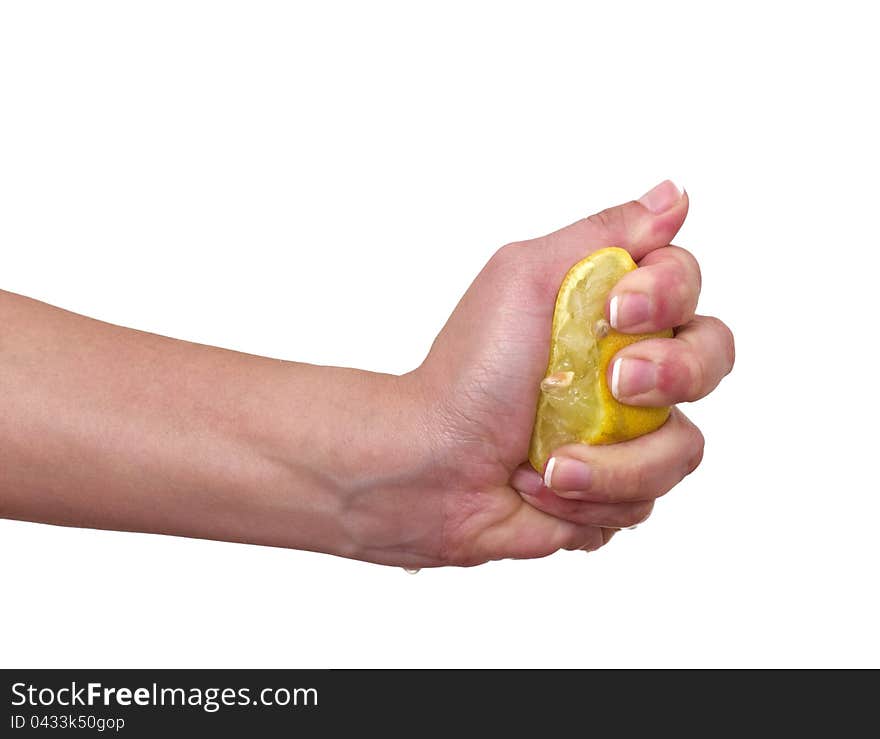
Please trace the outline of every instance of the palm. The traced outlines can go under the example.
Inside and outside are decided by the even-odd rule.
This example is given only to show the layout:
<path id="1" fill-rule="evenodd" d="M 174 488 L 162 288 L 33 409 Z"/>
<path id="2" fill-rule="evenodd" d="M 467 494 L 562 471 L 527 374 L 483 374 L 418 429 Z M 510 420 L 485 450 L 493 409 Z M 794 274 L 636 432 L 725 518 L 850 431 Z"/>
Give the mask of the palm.
<path id="1" fill-rule="evenodd" d="M 511 474 L 527 457 L 540 379 L 546 366 L 556 286 L 572 261 L 561 260 L 549 271 L 545 262 L 543 279 L 536 280 L 524 247 L 510 246 L 496 254 L 472 284 L 435 343 L 424 369 L 429 372 L 437 365 L 437 375 L 455 379 L 444 384 L 446 431 L 458 466 L 456 491 L 449 494 L 446 508 L 453 540 L 445 542 L 455 558 L 468 562 L 493 558 L 496 540 L 514 540 L 514 548 L 503 556 L 534 557 L 559 549 L 559 544 L 531 519 L 543 515 L 527 504 L 509 484 Z M 564 522 L 551 521 L 557 527 Z M 582 256 L 593 250 L 585 248 Z"/>

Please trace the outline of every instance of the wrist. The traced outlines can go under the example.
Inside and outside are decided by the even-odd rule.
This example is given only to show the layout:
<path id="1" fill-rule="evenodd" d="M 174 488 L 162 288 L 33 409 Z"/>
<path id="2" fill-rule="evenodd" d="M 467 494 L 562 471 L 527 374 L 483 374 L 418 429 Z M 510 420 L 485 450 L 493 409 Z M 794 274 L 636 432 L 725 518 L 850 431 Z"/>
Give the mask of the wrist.
<path id="1" fill-rule="evenodd" d="M 273 481 L 271 488 L 246 494 L 241 526 L 249 540 L 387 563 L 419 566 L 427 556 L 435 556 L 442 519 L 441 500 L 430 492 L 438 485 L 432 474 L 434 451 L 427 414 L 429 408 L 417 373 L 398 376 L 331 367 L 285 364 L 272 392 L 264 392 L 265 400 L 249 413 L 248 431 L 261 464 Z"/>
<path id="2" fill-rule="evenodd" d="M 337 517 L 343 528 L 342 551 L 333 552 L 358 559 L 409 567 L 419 567 L 435 561 L 440 554 L 444 512 L 444 484 L 437 472 L 437 444 L 431 420 L 432 408 L 419 374 L 414 372 L 399 376 L 367 373 L 357 373 L 363 385 L 353 404 L 359 408 L 353 414 L 360 422 L 349 436 L 335 467 L 335 496 L 338 504 Z"/>

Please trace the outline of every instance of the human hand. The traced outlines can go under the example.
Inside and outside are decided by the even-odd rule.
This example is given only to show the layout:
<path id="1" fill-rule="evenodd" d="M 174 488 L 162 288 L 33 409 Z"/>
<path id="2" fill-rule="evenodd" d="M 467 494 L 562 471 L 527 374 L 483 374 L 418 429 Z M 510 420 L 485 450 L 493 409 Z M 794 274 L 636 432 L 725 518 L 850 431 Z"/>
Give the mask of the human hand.
<path id="1" fill-rule="evenodd" d="M 551 322 L 557 290 L 568 268 L 594 250 L 614 244 L 626 248 L 641 265 L 617 284 L 607 306 L 609 321 L 622 331 L 641 333 L 676 327 L 676 338 L 645 340 L 620 350 L 608 381 L 621 401 L 639 405 L 667 405 L 703 397 L 732 368 L 734 343 L 728 329 L 715 319 L 694 316 L 700 282 L 696 260 L 684 250 L 668 245 L 685 218 L 689 200 L 667 181 L 642 198 L 582 220 L 553 234 L 501 248 L 476 278 L 418 369 L 400 377 L 350 369 L 293 363 L 184 342 L 103 323 L 0 290 L 0 318 L 6 328 L 0 376 L 4 386 L 0 440 L 5 455 L 0 490 L 0 517 L 78 526 L 173 534 L 306 549 L 403 567 L 476 564 L 494 559 L 544 556 L 562 548 L 596 550 L 617 528 L 638 523 L 650 513 L 654 501 L 700 463 L 703 436 L 677 409 L 658 431 L 628 442 L 607 446 L 569 445 L 555 451 L 542 476 L 525 464 L 540 384 L 547 363 Z"/>
<path id="2" fill-rule="evenodd" d="M 624 277 L 611 293 L 606 311 L 611 324 L 623 332 L 640 333 L 675 328 L 675 338 L 646 340 L 623 349 L 609 367 L 609 385 L 620 401 L 633 405 L 660 406 L 696 400 L 711 392 L 734 365 L 733 335 L 720 320 L 694 315 L 701 284 L 698 264 L 689 252 L 669 244 L 687 217 L 688 197 L 667 180 L 639 199 L 591 216 L 547 236 L 505 246 L 497 252 L 471 285 L 435 342 L 424 364 L 413 374 L 431 411 L 433 476 L 444 493 L 441 507 L 444 523 L 438 563 L 473 565 L 490 559 L 540 557 L 561 549 L 597 550 L 617 529 L 641 523 L 651 512 L 655 499 L 667 492 L 702 461 L 703 435 L 677 408 L 661 429 L 635 440 L 608 446 L 569 445 L 555 451 L 541 476 L 526 463 L 540 380 L 546 367 L 555 294 L 568 268 L 602 246 L 626 248 L 641 267 Z"/>

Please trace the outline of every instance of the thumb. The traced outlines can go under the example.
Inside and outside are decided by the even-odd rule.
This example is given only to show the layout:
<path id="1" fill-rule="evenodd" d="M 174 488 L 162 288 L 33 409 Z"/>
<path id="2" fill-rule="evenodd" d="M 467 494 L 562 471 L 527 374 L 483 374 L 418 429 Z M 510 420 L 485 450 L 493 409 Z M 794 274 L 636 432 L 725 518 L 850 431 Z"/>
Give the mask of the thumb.
<path id="1" fill-rule="evenodd" d="M 665 180 L 637 199 L 605 210 L 576 222 L 562 229 L 528 243 L 534 244 L 561 269 L 566 270 L 573 264 L 598 249 L 610 246 L 619 246 L 629 251 L 634 260 L 638 261 L 654 250 L 668 245 L 682 226 L 688 212 L 689 200 L 686 192 L 670 180 Z"/>

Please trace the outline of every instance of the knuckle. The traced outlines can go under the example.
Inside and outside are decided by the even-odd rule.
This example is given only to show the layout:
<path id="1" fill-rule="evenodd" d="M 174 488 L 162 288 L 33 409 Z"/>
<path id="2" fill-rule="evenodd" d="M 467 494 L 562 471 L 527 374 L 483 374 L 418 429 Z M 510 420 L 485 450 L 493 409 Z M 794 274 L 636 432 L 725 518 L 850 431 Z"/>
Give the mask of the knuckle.
<path id="1" fill-rule="evenodd" d="M 647 502 L 632 505 L 629 509 L 619 525 L 622 527 L 629 527 L 638 525 L 644 522 L 650 515 L 653 509 L 653 502 Z"/>
<path id="2" fill-rule="evenodd" d="M 671 294 L 680 312 L 684 314 L 689 314 L 692 309 L 692 304 L 698 291 L 693 279 L 684 266 L 680 265 L 672 272 L 672 285 Z"/>
<path id="3" fill-rule="evenodd" d="M 516 258 L 517 251 L 522 249 L 521 243 L 516 242 L 512 242 L 501 247 L 494 253 L 490 260 L 491 263 L 497 266 L 506 266 Z"/>
<path id="4" fill-rule="evenodd" d="M 621 242 L 617 246 L 626 247 L 626 235 L 635 229 L 631 216 L 631 209 L 626 206 L 615 206 L 603 210 L 584 219 L 591 227 L 609 239 Z"/>
<path id="5" fill-rule="evenodd" d="M 683 383 L 682 378 L 688 370 L 686 366 L 681 362 L 670 359 L 667 359 L 657 365 L 657 389 L 667 397 L 674 397 Z"/>
<path id="6" fill-rule="evenodd" d="M 682 391 L 687 400 L 694 400 L 700 397 L 706 384 L 706 370 L 700 354 L 692 349 L 688 349 L 682 353 Z"/>
<path id="7" fill-rule="evenodd" d="M 716 323 L 722 335 L 722 339 L 725 352 L 725 356 L 727 361 L 727 374 L 731 371 L 734 365 L 736 356 L 735 343 L 735 339 L 732 331 L 724 322 L 716 318 L 711 319 Z"/>
<path id="8" fill-rule="evenodd" d="M 735 339 L 732 330 L 721 320 L 712 316 L 698 316 L 695 320 L 707 331 L 715 335 L 716 348 L 720 345 L 721 351 L 724 357 L 724 375 L 728 374 L 732 371 L 736 358 Z"/>
<path id="9" fill-rule="evenodd" d="M 705 438 L 703 434 L 697 426 L 691 424 L 692 430 L 692 439 L 689 451 L 691 451 L 687 458 L 685 475 L 688 475 L 695 471 L 702 461 L 704 455 L 705 445 Z"/>
<path id="10" fill-rule="evenodd" d="M 512 242 L 501 247 L 494 253 L 487 264 L 485 271 L 497 279 L 508 280 L 512 278 L 518 279 L 525 271 L 528 242 Z"/>
<path id="11" fill-rule="evenodd" d="M 701 394 L 701 390 L 704 386 L 705 372 L 702 361 L 694 351 L 684 348 L 658 364 L 657 387 L 663 394 L 678 401 L 696 400 Z"/>
<path id="12" fill-rule="evenodd" d="M 636 467 L 628 467 L 614 466 L 606 468 L 601 480 L 601 488 L 602 498 L 608 502 L 620 502 L 626 499 L 628 491 L 633 487 L 632 479 L 636 471 Z"/>
<path id="13" fill-rule="evenodd" d="M 668 266 L 658 277 L 656 288 L 656 300 L 662 316 L 673 323 L 680 324 L 692 314 L 695 292 L 690 277 L 682 265 L 675 263 Z"/>
<path id="14" fill-rule="evenodd" d="M 657 381 L 657 388 L 664 396 L 673 397 L 682 383 L 682 379 L 683 372 L 687 371 L 681 363 L 676 361 L 666 360 L 658 364 Z"/>
<path id="15" fill-rule="evenodd" d="M 609 208 L 589 216 L 585 219 L 590 225 L 599 230 L 607 231 L 612 230 L 615 220 L 614 210 Z"/>
<path id="16" fill-rule="evenodd" d="M 622 500 L 636 500 L 651 497 L 649 487 L 650 487 L 651 477 L 649 470 L 645 465 L 636 465 L 632 467 L 623 469 L 618 473 L 620 483 L 618 488 Z"/>
<path id="17" fill-rule="evenodd" d="M 678 256 L 678 260 L 683 267 L 695 282 L 699 289 L 702 284 L 702 277 L 700 264 L 694 255 L 689 251 L 680 247 L 672 246 Z"/>

